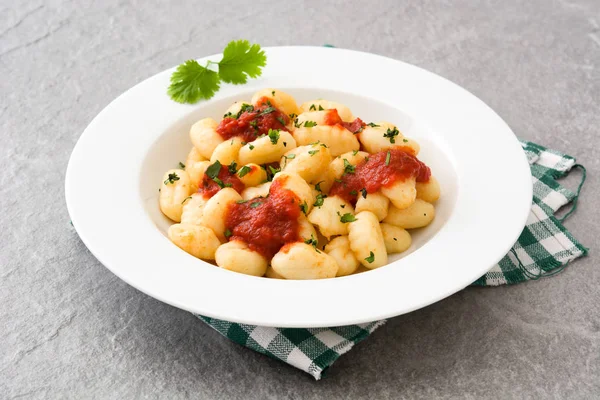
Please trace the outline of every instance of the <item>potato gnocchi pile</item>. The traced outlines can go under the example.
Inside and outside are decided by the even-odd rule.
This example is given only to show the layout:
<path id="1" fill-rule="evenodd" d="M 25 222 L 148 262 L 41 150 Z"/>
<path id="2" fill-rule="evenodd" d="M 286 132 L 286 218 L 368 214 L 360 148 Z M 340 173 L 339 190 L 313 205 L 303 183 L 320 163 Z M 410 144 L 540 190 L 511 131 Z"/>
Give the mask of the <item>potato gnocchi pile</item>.
<path id="1" fill-rule="evenodd" d="M 256 93 L 249 102 L 236 102 L 228 109 L 220 123 L 208 117 L 191 126 L 190 135 L 193 146 L 184 164 L 165 173 L 160 188 L 159 203 L 161 212 L 176 223 L 169 228 L 168 235 L 173 243 L 195 257 L 215 262 L 219 267 L 250 275 L 284 279 L 317 279 L 349 275 L 388 264 L 388 254 L 404 252 L 412 245 L 409 230 L 426 226 L 435 218 L 434 204 L 440 196 L 440 187 L 427 166 L 417 159 L 420 147 L 415 141 L 404 137 L 397 127 L 387 122 L 364 122 L 342 104 L 321 99 L 307 102 L 299 107 L 292 96 L 276 89 L 265 89 Z"/>

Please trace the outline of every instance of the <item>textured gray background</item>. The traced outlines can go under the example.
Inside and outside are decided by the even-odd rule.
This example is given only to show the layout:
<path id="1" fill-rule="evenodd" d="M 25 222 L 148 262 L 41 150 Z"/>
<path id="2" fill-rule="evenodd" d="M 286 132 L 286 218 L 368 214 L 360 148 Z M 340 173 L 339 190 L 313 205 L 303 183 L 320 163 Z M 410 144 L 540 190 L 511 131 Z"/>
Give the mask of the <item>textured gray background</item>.
<path id="1" fill-rule="evenodd" d="M 597 398 L 600 394 L 600 273 L 595 253 L 600 233 L 600 219 L 595 204 L 600 193 L 598 155 L 600 116 L 600 0 L 521 0 L 421 2 L 372 1 L 368 6 L 355 2 L 325 2 L 227 1 L 219 5 L 153 1 L 39 2 L 0 0 L 0 239 L 0 398 L 324 398 L 572 398 Z M 324 43 L 386 55 L 424 67 L 466 87 L 497 111 L 520 137 L 570 152 L 589 170 L 578 212 L 566 224 L 593 252 L 554 278 L 497 289 L 468 289 L 429 307 L 394 319 L 336 363 L 324 380 L 317 382 L 298 370 L 233 344 L 189 314 L 159 302 L 124 284 L 89 254 L 70 225 L 63 194 L 64 173 L 71 150 L 86 125 L 110 101 L 137 82 L 186 59 L 219 52 L 230 39 L 245 38 L 263 45 L 320 45 Z"/>

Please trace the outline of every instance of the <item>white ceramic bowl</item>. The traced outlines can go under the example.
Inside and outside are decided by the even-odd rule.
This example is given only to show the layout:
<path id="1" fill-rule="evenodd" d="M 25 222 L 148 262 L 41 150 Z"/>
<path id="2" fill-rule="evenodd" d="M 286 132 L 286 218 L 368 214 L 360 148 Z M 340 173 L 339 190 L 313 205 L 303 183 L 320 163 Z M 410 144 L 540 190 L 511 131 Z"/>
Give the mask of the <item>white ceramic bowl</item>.
<path id="1" fill-rule="evenodd" d="M 517 139 L 503 120 L 481 101 L 460 87 L 436 75 L 411 65 L 376 55 L 346 50 L 315 47 L 279 47 L 266 49 L 269 62 L 261 77 L 242 86 L 224 85 L 213 99 L 193 105 L 181 105 L 170 100 L 166 93 L 172 68 L 149 78 L 118 97 L 97 116 L 83 133 L 73 151 L 66 174 L 66 200 L 73 224 L 86 246 L 109 269 L 129 284 L 166 303 L 203 315 L 236 322 L 279 327 L 325 327 L 367 322 L 405 313 L 425 306 L 457 292 L 481 276 L 508 252 L 522 230 L 531 204 L 532 192 L 529 166 Z M 390 264 L 376 270 L 341 278 L 306 281 L 289 281 L 253 277 L 224 270 L 195 258 L 176 247 L 165 235 L 170 222 L 158 209 L 158 190 L 163 172 L 184 160 L 191 146 L 188 134 L 191 124 L 203 117 L 221 118 L 225 109 L 235 100 L 249 100 L 254 91 L 267 87 L 281 89 L 293 95 L 299 103 L 318 97 L 343 103 L 365 121 L 386 120 L 395 123 L 406 136 L 417 140 L 421 146 L 420 159 L 428 164 L 441 185 L 442 195 L 436 206 L 437 217 L 430 226 L 413 232 L 413 244 L 407 252 L 390 257 Z M 206 58 L 218 61 L 219 55 Z"/>

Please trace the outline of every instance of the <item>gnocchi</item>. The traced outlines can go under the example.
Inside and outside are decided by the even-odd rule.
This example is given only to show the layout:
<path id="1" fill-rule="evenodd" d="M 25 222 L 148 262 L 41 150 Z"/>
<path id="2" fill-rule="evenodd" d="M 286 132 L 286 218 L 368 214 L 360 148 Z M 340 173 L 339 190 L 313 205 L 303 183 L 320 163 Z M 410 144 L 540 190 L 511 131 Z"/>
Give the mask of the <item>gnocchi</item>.
<path id="1" fill-rule="evenodd" d="M 218 267 L 243 274 L 274 279 L 320 279 L 346 276 L 381 267 L 388 263 L 388 254 L 404 252 L 412 246 L 411 229 L 426 227 L 436 217 L 434 204 L 440 197 L 440 185 L 427 166 L 417 159 L 420 148 L 418 142 L 404 136 L 394 124 L 387 122 L 365 123 L 343 104 L 322 99 L 305 102 L 300 107 L 292 96 L 277 89 L 263 89 L 253 95 L 251 101 L 237 101 L 227 109 L 221 121 L 203 118 L 191 126 L 189 134 L 192 146 L 180 168 L 168 170 L 162 178 L 158 198 L 159 208 L 173 223 L 166 234 L 176 246 L 197 258 L 215 261 Z"/>

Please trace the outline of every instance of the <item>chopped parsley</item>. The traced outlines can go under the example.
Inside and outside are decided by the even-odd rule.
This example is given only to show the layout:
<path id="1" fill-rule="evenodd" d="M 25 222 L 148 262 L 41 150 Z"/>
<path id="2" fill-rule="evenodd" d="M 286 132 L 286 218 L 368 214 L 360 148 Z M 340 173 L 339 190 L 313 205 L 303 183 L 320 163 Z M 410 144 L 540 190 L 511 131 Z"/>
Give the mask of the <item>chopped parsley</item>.
<path id="1" fill-rule="evenodd" d="M 311 150 L 307 152 L 312 156 L 313 156 L 318 152 L 320 151 L 318 150 Z"/>
<path id="2" fill-rule="evenodd" d="M 318 110 L 320 111 L 324 111 L 324 109 L 320 104 Z"/>
<path id="3" fill-rule="evenodd" d="M 249 125 L 253 127 L 257 130 L 258 130 L 258 125 L 257 127 L 258 122 L 257 120 L 253 120 L 249 122 Z"/>
<path id="4" fill-rule="evenodd" d="M 181 204 L 183 205 L 185 203 L 187 203 L 185 202 L 193 197 L 189 196 L 187 197 L 183 200 Z"/>
<path id="5" fill-rule="evenodd" d="M 320 188 L 320 184 L 324 182 L 325 181 L 320 181 L 316 184 L 315 185 L 315 190 L 319 191 L 317 192 L 322 192 L 322 189 Z"/>
<path id="6" fill-rule="evenodd" d="M 222 166 L 220 162 L 217 160 L 216 162 L 211 165 L 206 169 L 205 174 L 212 179 L 215 179 L 218 175 L 220 171 Z"/>
<path id="7" fill-rule="evenodd" d="M 236 203 L 238 204 L 242 204 L 248 202 L 248 200 L 237 200 Z"/>
<path id="8" fill-rule="evenodd" d="M 304 241 L 305 244 L 312 245 L 315 250 L 317 253 L 321 253 L 319 249 L 317 248 L 318 242 L 314 237 L 315 236 L 311 234 L 311 238 Z"/>
<path id="9" fill-rule="evenodd" d="M 305 200 L 300 206 L 300 210 L 306 215 L 308 212 L 308 205 Z"/>
<path id="10" fill-rule="evenodd" d="M 256 202 L 254 202 L 250 204 L 251 209 L 252 208 L 256 208 L 259 207 L 262 203 L 258 201 Z"/>
<path id="11" fill-rule="evenodd" d="M 375 259 L 375 256 L 373 252 L 371 250 L 369 257 L 365 258 L 365 262 L 366 261 L 369 263 L 373 263 Z"/>
<path id="12" fill-rule="evenodd" d="M 292 113 L 288 115 L 291 120 L 294 120 L 297 116 L 297 114 L 293 113 Z"/>
<path id="13" fill-rule="evenodd" d="M 164 182 L 165 185 L 172 184 L 176 181 L 180 179 L 180 177 L 175 173 L 170 173 L 169 172 L 168 177 Z"/>
<path id="14" fill-rule="evenodd" d="M 285 158 L 288 159 L 294 159 L 296 156 L 296 154 L 292 154 L 294 153 L 287 155 L 282 156 Z"/>
<path id="15" fill-rule="evenodd" d="M 347 173 L 353 174 L 355 173 L 355 169 L 356 167 L 350 163 L 347 159 L 343 159 L 344 163 L 344 172 Z"/>
<path id="16" fill-rule="evenodd" d="M 389 139 L 390 143 L 394 144 L 395 143 L 395 139 L 399 134 L 400 133 L 396 127 L 394 127 L 393 130 L 388 128 L 386 132 L 383 136 L 384 137 Z"/>
<path id="17" fill-rule="evenodd" d="M 178 164 L 181 169 L 185 169 L 185 164 L 184 164 L 181 162 L 178 163 Z"/>
<path id="18" fill-rule="evenodd" d="M 356 190 L 353 190 L 349 192 L 350 195 L 355 196 L 358 194 Z"/>
<path id="19" fill-rule="evenodd" d="M 340 221 L 343 223 L 353 222 L 357 220 L 354 215 L 350 213 L 346 213 L 342 215 L 339 212 L 337 213 L 340 217 Z"/>
<path id="20" fill-rule="evenodd" d="M 243 103 L 235 118 L 237 119 L 245 112 L 250 112 L 254 111 L 254 107 L 252 105 L 245 103 Z"/>
<path id="21" fill-rule="evenodd" d="M 256 147 L 254 145 L 250 144 L 249 147 L 250 150 L 252 150 Z"/>
<path id="22" fill-rule="evenodd" d="M 387 167 L 390 163 L 391 157 L 391 153 L 388 149 L 385 160 L 385 164 Z"/>
<path id="23" fill-rule="evenodd" d="M 341 183 L 344 182 L 340 179 L 336 178 L 335 179 L 334 178 L 335 182 Z"/>
<path id="24" fill-rule="evenodd" d="M 275 96 L 275 91 L 270 92 L 272 93 L 272 96 Z"/>
<path id="25" fill-rule="evenodd" d="M 316 108 L 315 104 L 311 104 L 311 107 L 310 105 L 309 111 L 315 111 L 316 109 Z"/>
<path id="26" fill-rule="evenodd" d="M 230 165 L 229 163 L 228 170 L 231 174 L 235 174 L 237 171 L 237 163 L 234 161 L 232 161 Z"/>
<path id="27" fill-rule="evenodd" d="M 269 129 L 268 134 L 269 137 L 271 142 L 273 145 L 277 144 L 278 140 L 279 140 L 280 136 L 279 130 L 275 130 Z"/>
<path id="28" fill-rule="evenodd" d="M 353 152 L 353 156 L 356 156 L 359 150 L 354 150 Z"/>
<path id="29" fill-rule="evenodd" d="M 225 184 L 222 180 L 217 177 L 213 177 L 215 178 L 212 178 L 215 183 L 221 188 L 227 187 L 227 185 L 231 186 L 231 184 Z"/>
<path id="30" fill-rule="evenodd" d="M 403 141 L 404 143 L 408 143 L 408 140 L 404 138 L 403 137 Z"/>
<path id="31" fill-rule="evenodd" d="M 261 111 L 259 115 L 265 115 L 273 112 L 277 110 L 273 107 L 269 105 L 268 107 Z"/>
<path id="32" fill-rule="evenodd" d="M 285 126 L 286 124 L 284 120 L 281 116 L 280 116 L 276 118 L 281 124 Z"/>
<path id="33" fill-rule="evenodd" d="M 303 125 L 305 127 L 313 127 L 317 125 L 318 124 L 314 121 L 305 121 Z"/>
<path id="34" fill-rule="evenodd" d="M 367 124 L 367 126 L 372 127 L 378 127 L 381 125 L 378 125 L 372 122 L 371 122 Z"/>
<path id="35" fill-rule="evenodd" d="M 234 116 L 230 111 L 228 112 L 222 116 L 224 117 L 222 118 L 236 118 L 236 116 Z"/>
<path id="36" fill-rule="evenodd" d="M 361 191 L 361 193 L 364 199 L 365 197 L 365 200 L 367 196 L 367 192 L 366 188 L 362 188 Z"/>
<path id="37" fill-rule="evenodd" d="M 226 229 L 224 233 L 224 235 L 227 239 L 228 238 L 232 236 L 232 231 L 230 229 Z"/>
<path id="38" fill-rule="evenodd" d="M 320 207 L 323 205 L 324 201 L 324 199 L 328 196 L 321 193 L 318 193 L 316 197 L 316 200 L 314 204 L 312 205 L 315 207 Z"/>
<path id="39" fill-rule="evenodd" d="M 249 173 L 251 170 L 251 168 L 247 166 L 243 166 L 238 172 L 238 177 L 242 177 Z"/>

